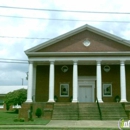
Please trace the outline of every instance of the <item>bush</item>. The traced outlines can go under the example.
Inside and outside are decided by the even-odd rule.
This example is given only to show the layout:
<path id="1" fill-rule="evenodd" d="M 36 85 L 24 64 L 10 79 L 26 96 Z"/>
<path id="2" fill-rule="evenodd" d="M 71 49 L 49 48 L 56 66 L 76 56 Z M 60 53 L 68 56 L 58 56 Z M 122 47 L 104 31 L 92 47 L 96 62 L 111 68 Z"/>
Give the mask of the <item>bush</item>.
<path id="1" fill-rule="evenodd" d="M 14 113 L 18 114 L 19 113 L 19 109 L 14 109 Z"/>
<path id="2" fill-rule="evenodd" d="M 6 110 L 8 111 L 10 109 L 10 105 L 6 103 Z"/>
<path id="3" fill-rule="evenodd" d="M 42 110 L 39 108 L 37 108 L 35 114 L 38 118 L 41 117 L 42 113 Z"/>
<path id="4" fill-rule="evenodd" d="M 19 122 L 19 119 L 14 119 L 14 122 Z"/>
<path id="5" fill-rule="evenodd" d="M 28 120 L 30 121 L 34 121 L 34 119 L 32 118 L 30 119 Z"/>
<path id="6" fill-rule="evenodd" d="M 20 122 L 24 122 L 26 120 L 24 118 L 20 118 L 19 120 Z"/>
<path id="7" fill-rule="evenodd" d="M 14 119 L 14 122 L 24 122 L 26 120 L 23 118 L 19 118 L 21 119 Z"/>

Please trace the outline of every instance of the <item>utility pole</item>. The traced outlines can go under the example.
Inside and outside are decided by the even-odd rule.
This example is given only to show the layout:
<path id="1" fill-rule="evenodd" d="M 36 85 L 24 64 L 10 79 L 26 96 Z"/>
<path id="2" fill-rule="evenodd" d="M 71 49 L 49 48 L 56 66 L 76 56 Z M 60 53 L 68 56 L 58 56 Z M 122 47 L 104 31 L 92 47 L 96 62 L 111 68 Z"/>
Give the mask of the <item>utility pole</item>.
<path id="1" fill-rule="evenodd" d="M 21 77 L 22 81 L 22 85 L 23 87 L 23 83 L 24 79 L 22 78 Z"/>

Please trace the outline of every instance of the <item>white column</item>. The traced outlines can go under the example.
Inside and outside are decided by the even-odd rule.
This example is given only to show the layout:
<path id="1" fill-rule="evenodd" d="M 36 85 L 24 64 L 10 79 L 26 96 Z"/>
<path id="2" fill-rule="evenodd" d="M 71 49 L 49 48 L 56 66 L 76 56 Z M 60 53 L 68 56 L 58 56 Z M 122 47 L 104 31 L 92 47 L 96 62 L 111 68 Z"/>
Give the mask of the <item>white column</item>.
<path id="1" fill-rule="evenodd" d="M 99 102 L 103 102 L 102 99 L 102 80 L 101 67 L 101 62 L 99 61 L 97 61 L 97 71 L 96 69 L 97 75 L 96 73 L 97 77 L 97 98 Z"/>
<path id="2" fill-rule="evenodd" d="M 33 63 L 31 62 L 29 63 L 29 67 L 28 80 L 28 85 L 27 94 L 27 98 L 26 102 L 32 102 L 32 96 L 33 82 Z"/>
<path id="3" fill-rule="evenodd" d="M 54 61 L 52 61 L 50 62 L 50 66 L 49 79 L 49 98 L 48 102 L 55 102 L 54 99 Z"/>
<path id="4" fill-rule="evenodd" d="M 36 90 L 36 65 L 34 65 L 33 70 L 33 76 L 34 74 L 33 79 L 33 88 L 32 92 L 33 102 L 35 102 L 35 98 Z"/>
<path id="5" fill-rule="evenodd" d="M 78 102 L 78 90 L 77 92 L 78 88 L 78 68 L 77 61 L 74 61 L 73 66 L 73 98 L 72 102 Z"/>
<path id="6" fill-rule="evenodd" d="M 119 102 L 127 102 L 126 97 L 126 80 L 125 69 L 125 65 L 124 61 L 121 61 L 120 64 L 120 85 L 121 97 L 121 101 Z"/>

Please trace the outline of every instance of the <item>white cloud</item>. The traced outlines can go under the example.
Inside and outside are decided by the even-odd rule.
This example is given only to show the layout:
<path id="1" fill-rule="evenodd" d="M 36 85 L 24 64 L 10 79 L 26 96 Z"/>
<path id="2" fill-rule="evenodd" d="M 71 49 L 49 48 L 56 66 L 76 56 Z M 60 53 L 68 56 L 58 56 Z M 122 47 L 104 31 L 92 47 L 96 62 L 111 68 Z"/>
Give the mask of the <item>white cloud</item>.
<path id="1" fill-rule="evenodd" d="M 19 37 L 27 37 L 48 38 L 52 38 L 59 35 L 69 31 L 75 28 L 87 23 L 91 25 L 109 32 L 124 38 L 129 39 L 130 33 L 130 23 L 118 23 L 88 22 L 87 20 L 92 20 L 92 21 L 96 20 L 105 21 L 118 21 L 116 20 L 123 21 L 130 21 L 129 15 L 100 14 L 78 13 L 68 13 L 40 11 L 19 10 L 17 9 L 0 8 L 0 15 L 12 15 L 16 16 L 35 17 L 52 18 L 67 19 L 86 20 L 86 21 L 82 22 L 78 21 L 57 21 L 32 19 L 10 18 L 0 16 L 0 35 Z M 48 9 L 71 10 L 91 11 L 116 12 L 130 12 L 129 4 L 129 0 L 97 0 L 99 1 L 93 0 L 69 0 L 71 1 L 65 0 L 29 0 L 25 1 L 17 0 L 3 0 L 5 1 L 0 1 L 0 5 L 7 6 L 25 7 L 30 8 L 41 8 Z M 41 43 L 47 39 L 22 39 L 0 38 L 0 52 L 1 58 L 22 59 L 27 59 L 27 58 L 24 52 L 27 49 Z M 21 77 L 25 77 L 25 71 L 29 70 L 27 66 L 19 67 L 21 65 L 8 64 L 4 65 L 2 64 L 0 68 L 0 80 L 2 80 L 1 84 L 20 84 Z M 16 79 L 17 76 L 17 81 Z"/>

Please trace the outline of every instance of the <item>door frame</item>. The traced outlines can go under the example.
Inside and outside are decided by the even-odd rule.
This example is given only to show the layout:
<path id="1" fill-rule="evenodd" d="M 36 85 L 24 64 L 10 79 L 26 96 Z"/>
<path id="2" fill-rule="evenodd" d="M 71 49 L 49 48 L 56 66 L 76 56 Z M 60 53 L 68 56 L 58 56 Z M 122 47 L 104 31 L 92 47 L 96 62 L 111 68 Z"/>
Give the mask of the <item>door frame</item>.
<path id="1" fill-rule="evenodd" d="M 92 102 L 96 102 L 94 101 L 95 99 L 95 86 L 96 76 L 79 76 L 78 79 L 78 93 L 79 91 L 79 87 L 82 86 L 92 86 Z M 79 98 L 79 92 L 78 94 L 78 100 Z"/>

